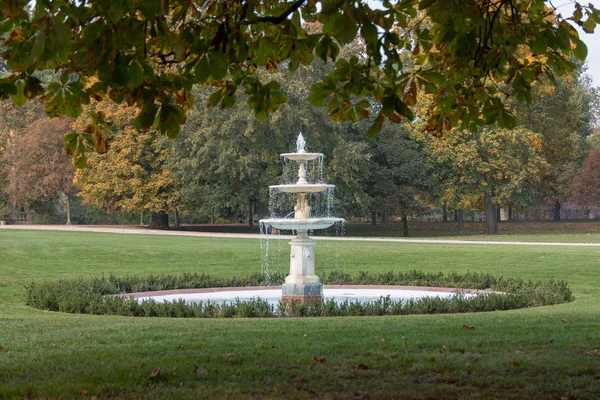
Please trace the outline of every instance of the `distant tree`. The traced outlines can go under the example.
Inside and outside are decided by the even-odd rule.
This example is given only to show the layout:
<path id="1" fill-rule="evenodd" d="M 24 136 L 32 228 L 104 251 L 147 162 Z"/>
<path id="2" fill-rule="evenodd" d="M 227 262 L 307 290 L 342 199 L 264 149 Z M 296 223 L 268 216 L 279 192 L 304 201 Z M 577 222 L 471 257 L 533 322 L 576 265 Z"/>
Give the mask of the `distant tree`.
<path id="1" fill-rule="evenodd" d="M 13 202 L 20 204 L 33 201 L 64 196 L 66 213 L 66 223 L 71 225 L 71 197 L 73 193 L 73 180 L 75 169 L 70 156 L 64 152 L 64 136 L 72 131 L 71 127 L 72 121 L 65 118 L 58 118 L 50 119 L 45 117 L 32 123 L 23 135 L 14 137 L 9 150 L 5 155 L 8 183 L 5 191 Z"/>
<path id="2" fill-rule="evenodd" d="M 34 101 L 20 107 L 15 105 L 11 100 L 2 100 L 0 103 L 0 159 L 10 145 L 11 139 L 25 134 L 28 128 L 33 122 L 46 116 L 44 110 L 43 104 Z"/>
<path id="3" fill-rule="evenodd" d="M 574 200 L 580 205 L 591 206 L 596 206 L 600 205 L 600 147 L 595 149 L 588 154 L 573 181 L 571 185 L 571 189 Z"/>
<path id="4" fill-rule="evenodd" d="M 180 202 L 179 185 L 173 178 L 171 170 L 167 168 L 168 158 L 171 152 L 171 143 L 155 131 L 140 132 L 131 124 L 136 111 L 132 108 L 117 105 L 111 102 L 103 101 L 93 104 L 92 115 L 102 115 L 106 122 L 104 136 L 111 139 L 103 144 L 112 150 L 104 154 L 92 154 L 87 160 L 87 168 L 78 169 L 75 180 L 80 189 L 79 195 L 85 203 L 110 212 L 119 211 L 142 213 L 148 211 L 151 215 L 151 227 L 164 229 L 168 228 L 168 212 L 176 209 Z M 82 130 L 92 131 L 89 135 L 96 134 L 86 117 L 81 117 L 77 122 Z"/>
<path id="5" fill-rule="evenodd" d="M 247 96 L 244 92 L 238 95 L 241 101 L 226 109 L 208 109 L 202 105 L 210 98 L 210 89 L 199 87 L 193 88 L 197 104 L 188 112 L 187 121 L 175 146 L 175 154 L 172 159 L 173 169 L 182 183 L 182 198 L 185 208 L 191 213 L 200 214 L 213 220 L 217 217 L 236 220 L 245 219 L 252 225 L 254 213 L 267 214 L 269 185 L 280 183 L 283 179 L 279 153 L 295 151 L 296 137 L 301 131 L 307 139 L 309 151 L 325 153 L 324 180 L 337 185 L 335 199 L 336 208 L 345 216 L 360 215 L 368 208 L 368 197 L 363 186 L 364 177 L 370 173 L 366 163 L 370 156 L 369 145 L 364 134 L 368 127 L 365 123 L 353 125 L 347 122 L 335 122 L 330 120 L 325 109 L 312 106 L 305 101 L 311 86 L 333 68 L 322 62 L 316 62 L 309 66 L 301 66 L 293 73 L 282 67 L 271 74 L 277 84 L 288 93 L 288 102 L 281 105 L 280 112 L 271 115 L 268 121 L 260 123 L 243 103 Z M 360 43 L 340 48 L 344 55 L 360 52 Z"/>
<path id="6" fill-rule="evenodd" d="M 429 168 L 428 156 L 422 143 L 414 139 L 405 126 L 390 125 L 382 129 L 381 133 L 375 138 L 370 141 L 370 147 L 371 159 L 368 167 L 369 173 L 366 184 L 368 193 L 371 197 L 371 205 L 372 223 L 375 223 L 377 213 L 384 215 L 401 217 L 404 227 L 404 235 L 408 236 L 407 217 L 412 214 L 422 214 L 430 210 L 434 207 L 436 195 L 438 191 L 438 182 L 436 174 Z"/>
<path id="7" fill-rule="evenodd" d="M 187 123 L 184 127 L 180 138 L 175 144 L 171 166 L 177 178 L 182 183 L 182 199 L 184 207 L 192 213 L 207 216 L 214 222 L 217 215 L 232 220 L 246 219 L 249 225 L 253 225 L 254 217 L 258 206 L 265 213 L 268 202 L 268 185 L 278 183 L 281 170 L 279 163 L 279 153 L 289 151 L 288 145 L 294 133 L 275 130 L 271 124 L 261 124 L 246 107 L 236 105 L 229 110 L 209 110 L 201 106 L 192 108 L 189 113 Z M 208 99 L 209 93 L 204 88 L 197 88 L 196 95 L 198 99 Z"/>
<path id="8" fill-rule="evenodd" d="M 538 181 L 540 170 L 546 165 L 542 155 L 541 139 L 539 135 L 522 128 L 512 130 L 485 128 L 474 133 L 460 130 L 452 130 L 442 138 L 432 138 L 432 153 L 440 175 L 448 190 L 453 190 L 454 194 L 446 194 L 463 204 L 473 195 L 478 195 L 482 198 L 486 217 L 486 234 L 494 234 L 498 232 L 496 204 L 506 203 L 519 196 Z"/>
<path id="9" fill-rule="evenodd" d="M 533 101 L 529 104 L 515 104 L 516 114 L 521 125 L 541 135 L 542 152 L 547 165 L 541 172 L 541 178 L 535 190 L 540 199 L 554 205 L 554 220 L 560 219 L 561 203 L 570 196 L 570 183 L 584 158 L 585 138 L 592 134 L 593 126 L 593 104 L 595 93 L 594 89 L 586 82 L 586 77 L 578 71 L 563 77 L 556 77 L 556 84 L 538 82 L 533 88 Z"/>

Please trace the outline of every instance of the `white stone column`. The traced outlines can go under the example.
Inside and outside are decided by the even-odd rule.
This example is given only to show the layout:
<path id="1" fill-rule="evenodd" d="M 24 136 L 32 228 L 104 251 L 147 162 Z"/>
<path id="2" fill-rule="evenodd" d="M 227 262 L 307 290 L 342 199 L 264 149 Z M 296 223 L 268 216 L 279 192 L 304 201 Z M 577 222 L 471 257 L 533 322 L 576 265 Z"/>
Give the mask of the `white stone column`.
<path id="1" fill-rule="evenodd" d="M 297 236 L 290 242 L 291 247 L 290 258 L 290 274 L 286 277 L 285 282 L 282 287 L 282 300 L 285 301 L 293 300 L 301 302 L 313 302 L 322 301 L 323 292 L 319 277 L 315 275 L 315 270 L 314 251 L 315 241 L 309 237 L 306 232 L 299 232 Z"/>
<path id="2" fill-rule="evenodd" d="M 290 259 L 290 273 L 285 280 L 286 283 L 302 284 L 313 283 L 320 283 L 319 277 L 315 275 L 314 251 L 315 241 L 309 237 L 306 232 L 299 232 L 297 236 L 289 242 L 291 246 Z"/>

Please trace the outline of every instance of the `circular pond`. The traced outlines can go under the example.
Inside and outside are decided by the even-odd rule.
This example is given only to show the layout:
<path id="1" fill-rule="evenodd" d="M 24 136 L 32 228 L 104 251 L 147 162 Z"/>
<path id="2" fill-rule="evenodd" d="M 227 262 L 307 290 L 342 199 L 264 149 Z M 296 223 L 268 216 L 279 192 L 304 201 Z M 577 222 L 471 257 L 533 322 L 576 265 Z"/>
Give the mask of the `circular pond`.
<path id="1" fill-rule="evenodd" d="M 372 302 L 388 296 L 392 301 L 409 300 L 416 300 L 428 297 L 434 297 L 447 298 L 458 295 L 469 297 L 490 292 L 481 290 L 446 288 L 388 286 L 362 286 L 328 285 L 323 288 L 324 301 L 333 300 L 338 303 L 342 303 L 346 301 Z M 240 287 L 238 288 L 226 288 L 192 289 L 132 293 L 125 295 L 135 297 L 140 301 L 152 299 L 157 302 L 170 302 L 181 299 L 187 302 L 215 302 L 222 303 L 238 301 L 247 301 L 257 297 L 267 301 L 271 304 L 277 305 L 281 299 L 282 295 L 281 287 Z"/>

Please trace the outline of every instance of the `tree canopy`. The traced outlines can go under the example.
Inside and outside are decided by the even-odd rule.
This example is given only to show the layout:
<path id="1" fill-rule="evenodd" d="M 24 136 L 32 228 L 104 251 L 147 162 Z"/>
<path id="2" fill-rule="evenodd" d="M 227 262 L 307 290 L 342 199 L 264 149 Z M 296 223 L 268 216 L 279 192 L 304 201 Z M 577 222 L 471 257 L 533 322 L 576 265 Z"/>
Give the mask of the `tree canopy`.
<path id="1" fill-rule="evenodd" d="M 326 104 L 330 117 L 335 120 L 374 119 L 366 134 L 375 136 L 386 119 L 396 122 L 413 118 L 412 108 L 421 92 L 433 96 L 425 117 L 427 130 L 437 132 L 457 126 L 472 129 L 496 122 L 507 129 L 515 126 L 515 118 L 506 105 L 506 96 L 530 102 L 532 83 L 544 75 L 551 79 L 577 67 L 572 58 L 585 59 L 587 50 L 574 27 L 579 26 L 592 33 L 600 19 L 599 9 L 576 1 L 573 16 L 563 16 L 543 0 L 382 0 L 381 9 L 372 9 L 367 2 L 344 0 L 296 0 L 292 1 L 196 0 L 37 0 L 31 13 L 26 10 L 30 0 L 12 0 L 0 4 L 0 35 L 6 37 L 0 54 L 10 71 L 0 80 L 0 99 L 10 97 L 19 105 L 36 96 L 45 103 L 47 115 L 77 117 L 86 103 L 102 97 L 137 106 L 136 127 L 153 128 L 170 136 L 177 135 L 194 100 L 192 88 L 196 83 L 216 88 L 208 100 L 208 106 L 232 107 L 239 87 L 247 93 L 247 102 L 259 120 L 265 120 L 288 98 L 276 81 L 259 78 L 258 71 L 275 71 L 281 64 L 292 70 L 317 58 L 335 61 L 335 68 L 321 81 L 313 84 L 309 99 L 313 105 Z M 80 156 L 93 141 L 104 151 L 103 129 L 83 133 L 67 143 L 70 151 Z M 358 38 L 365 42 L 364 53 L 347 59 L 339 57 L 340 47 Z M 50 69 L 60 74 L 60 80 L 44 86 L 34 72 Z M 308 30 L 303 22 L 317 22 L 323 27 L 319 31 Z M 102 126 L 102 114 L 92 124 Z"/>

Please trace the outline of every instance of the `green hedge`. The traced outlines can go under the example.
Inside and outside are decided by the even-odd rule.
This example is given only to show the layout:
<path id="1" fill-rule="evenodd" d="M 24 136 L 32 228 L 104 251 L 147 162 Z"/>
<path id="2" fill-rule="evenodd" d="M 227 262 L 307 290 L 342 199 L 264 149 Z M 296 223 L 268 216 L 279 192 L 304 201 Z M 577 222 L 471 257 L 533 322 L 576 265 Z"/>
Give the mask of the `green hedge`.
<path id="1" fill-rule="evenodd" d="M 426 273 L 414 270 L 405 273 L 391 272 L 376 275 L 362 272 L 355 276 L 339 272 L 333 272 L 321 278 L 324 284 L 367 285 L 397 285 L 489 289 L 507 293 L 503 294 L 483 294 L 471 297 L 459 295 L 444 299 L 436 297 L 392 302 L 388 296 L 372 302 L 347 301 L 340 303 L 330 300 L 320 304 L 302 304 L 298 303 L 271 305 L 265 300 L 258 298 L 247 301 L 235 301 L 227 303 L 205 302 L 189 303 L 179 300 L 171 302 L 157 302 L 151 299 L 139 302 L 135 299 L 110 295 L 134 292 L 179 289 L 221 287 L 265 286 L 278 285 L 284 280 L 283 274 L 255 274 L 247 277 L 215 278 L 205 274 L 164 275 L 143 277 L 138 276 L 87 278 L 40 282 L 34 282 L 27 288 L 26 299 L 28 305 L 40 309 L 60 312 L 152 317 L 190 317 L 199 318 L 232 317 L 315 316 L 348 316 L 459 313 L 504 310 L 557 304 L 570 301 L 573 295 L 565 282 L 534 282 L 475 273 L 458 274 Z"/>

